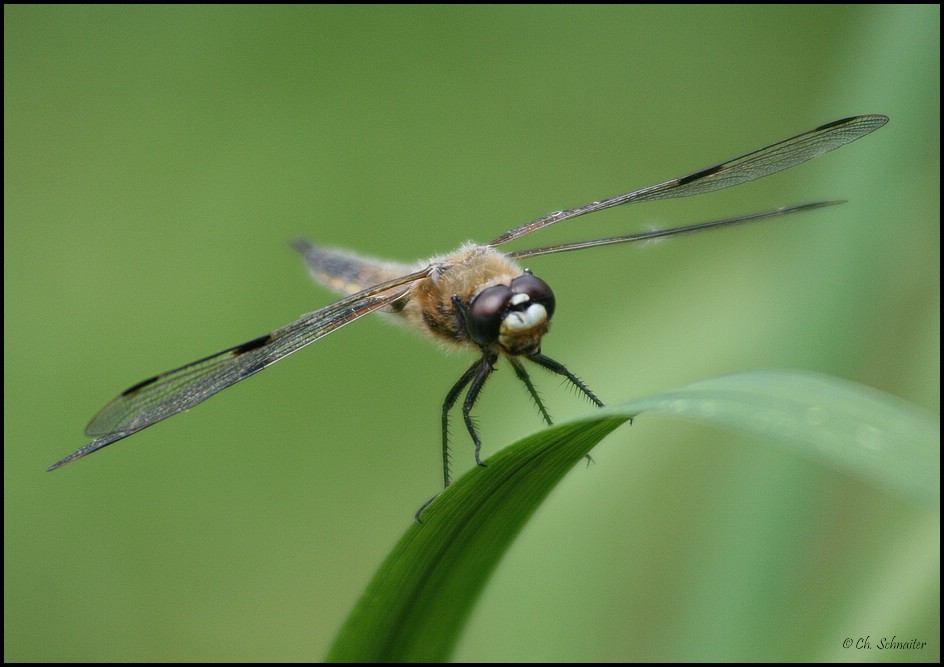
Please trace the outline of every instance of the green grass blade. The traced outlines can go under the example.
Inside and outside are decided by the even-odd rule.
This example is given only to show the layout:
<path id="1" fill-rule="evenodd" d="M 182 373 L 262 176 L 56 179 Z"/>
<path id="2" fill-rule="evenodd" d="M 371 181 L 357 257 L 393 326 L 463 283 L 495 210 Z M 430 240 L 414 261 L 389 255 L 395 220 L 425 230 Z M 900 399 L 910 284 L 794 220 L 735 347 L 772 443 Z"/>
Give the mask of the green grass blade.
<path id="1" fill-rule="evenodd" d="M 412 525 L 381 566 L 336 639 L 326 659 L 345 662 L 442 661 L 449 659 L 467 618 L 495 566 L 522 527 L 559 480 L 611 431 L 642 412 L 662 413 L 741 430 L 759 436 L 763 442 L 775 442 L 864 479 L 888 491 L 923 503 L 939 499 L 939 426 L 937 420 L 906 403 L 860 385 L 820 375 L 788 371 L 765 371 L 727 376 L 693 384 L 671 392 L 596 411 L 549 428 L 513 444 L 489 459 L 487 468 L 474 468 L 451 486 L 422 514 L 423 524 Z"/>
<path id="2" fill-rule="evenodd" d="M 905 401 L 857 383 L 810 372 L 777 370 L 740 373 L 695 383 L 674 391 L 638 400 L 624 406 L 638 413 L 662 413 L 754 434 L 764 443 L 776 443 L 870 483 L 892 494 L 921 503 L 939 502 L 940 472 L 940 420 Z"/>
<path id="3" fill-rule="evenodd" d="M 556 483 L 604 437 L 628 419 L 624 416 L 604 416 L 597 414 L 585 420 L 558 425 L 528 437 L 488 459 L 488 467 L 473 469 L 454 483 L 421 514 L 423 523 L 411 526 L 383 564 L 345 624 L 327 657 L 328 661 L 355 662 L 428 662 L 448 659 L 466 619 L 492 570 L 523 525 Z"/>

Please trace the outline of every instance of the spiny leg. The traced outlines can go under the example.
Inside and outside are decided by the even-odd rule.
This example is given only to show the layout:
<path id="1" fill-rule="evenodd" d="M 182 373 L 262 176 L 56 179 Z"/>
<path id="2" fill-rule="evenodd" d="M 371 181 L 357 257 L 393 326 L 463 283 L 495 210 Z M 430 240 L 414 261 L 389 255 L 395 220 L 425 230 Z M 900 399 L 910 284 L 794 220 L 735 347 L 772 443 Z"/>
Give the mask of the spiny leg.
<path id="1" fill-rule="evenodd" d="M 539 353 L 528 355 L 528 359 L 541 366 L 568 379 L 573 385 L 596 405 L 602 408 L 604 404 L 579 378 L 572 373 L 562 364 L 546 356 Z"/>
<path id="2" fill-rule="evenodd" d="M 444 489 L 450 485 L 448 435 L 449 412 L 454 405 L 458 397 L 468 384 L 479 372 L 480 367 L 486 361 L 484 357 L 472 365 L 460 378 L 450 390 L 443 404 L 442 413 L 442 436 L 443 458 L 443 471 Z M 418 523 L 422 523 L 420 518 L 425 509 L 440 495 L 437 493 L 424 503 L 417 511 L 414 516 L 414 520 Z"/>
<path id="3" fill-rule="evenodd" d="M 521 362 L 515 358 L 509 356 L 508 359 L 514 369 L 517 376 L 526 387 L 534 402 L 548 426 L 552 425 L 552 420 L 530 378 Z"/>
<path id="4" fill-rule="evenodd" d="M 497 354 L 489 351 L 484 351 L 483 356 L 478 365 L 476 373 L 471 383 L 463 404 L 463 418 L 475 446 L 474 458 L 477 465 L 482 466 L 486 465 L 480 460 L 481 441 L 470 413 L 485 382 L 494 369 L 494 364 L 497 359 Z"/>
<path id="5" fill-rule="evenodd" d="M 451 389 L 447 395 L 442 408 L 442 435 L 443 469 L 444 488 L 450 485 L 448 434 L 449 412 L 454 405 L 458 397 L 472 379 L 478 374 L 480 366 L 485 362 L 485 356 L 472 365 L 460 378 Z"/>
<path id="6" fill-rule="evenodd" d="M 539 353 L 535 353 L 528 356 L 529 359 L 555 373 L 563 376 L 567 379 L 594 403 L 599 407 L 604 407 L 604 405 L 583 382 L 572 373 L 562 364 L 554 360 Z M 593 460 L 591 456 L 587 453 L 586 457 L 588 466 Z"/>

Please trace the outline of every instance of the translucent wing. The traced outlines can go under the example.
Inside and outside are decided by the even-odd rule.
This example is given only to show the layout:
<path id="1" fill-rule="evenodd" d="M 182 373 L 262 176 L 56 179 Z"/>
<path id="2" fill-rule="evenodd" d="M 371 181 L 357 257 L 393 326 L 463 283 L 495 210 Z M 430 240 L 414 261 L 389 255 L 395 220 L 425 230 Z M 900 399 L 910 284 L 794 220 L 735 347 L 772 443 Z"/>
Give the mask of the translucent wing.
<path id="1" fill-rule="evenodd" d="M 515 259 L 522 259 L 537 256 L 621 243 L 648 241 L 713 229 L 777 218 L 787 215 L 844 203 L 840 200 L 831 200 L 785 207 L 763 212 L 666 229 L 659 229 L 620 236 L 576 242 L 564 243 L 509 252 L 508 256 Z"/>
<path id="2" fill-rule="evenodd" d="M 887 124 L 888 118 L 882 115 L 862 115 L 834 121 L 804 133 L 686 176 L 565 211 L 559 211 L 533 221 L 508 232 L 488 244 L 496 247 L 555 223 L 604 209 L 630 203 L 685 197 L 728 188 L 788 169 L 864 136 Z"/>
<path id="3" fill-rule="evenodd" d="M 430 269 L 424 269 L 370 288 L 315 311 L 284 327 L 245 343 L 156 376 L 132 386 L 110 402 L 94 417 L 86 429 L 86 434 L 97 439 L 53 465 L 48 470 L 55 469 L 135 433 L 147 427 L 196 405 L 226 388 L 248 377 L 324 336 L 365 315 L 405 296 L 410 289 L 396 289 L 429 275 Z"/>
<path id="4" fill-rule="evenodd" d="M 94 417 L 85 432 L 97 439 L 48 468 L 55 469 L 196 405 L 219 392 L 356 319 L 405 297 L 414 281 L 430 276 L 432 267 L 391 279 L 394 265 L 368 266 L 369 261 L 319 250 L 301 241 L 294 246 L 302 251 L 315 277 L 341 292 L 351 292 L 374 279 L 385 281 L 309 314 L 291 324 L 253 340 L 138 383 L 115 398 Z M 618 205 L 695 195 L 730 187 L 790 168 L 855 140 L 883 126 L 889 119 L 878 114 L 842 119 L 693 174 L 566 211 L 556 212 L 510 231 L 488 244 L 494 248 L 554 223 Z M 521 258 L 594 246 L 655 238 L 763 219 L 837 203 L 819 202 L 795 207 L 673 229 L 511 252 L 510 257 Z"/>

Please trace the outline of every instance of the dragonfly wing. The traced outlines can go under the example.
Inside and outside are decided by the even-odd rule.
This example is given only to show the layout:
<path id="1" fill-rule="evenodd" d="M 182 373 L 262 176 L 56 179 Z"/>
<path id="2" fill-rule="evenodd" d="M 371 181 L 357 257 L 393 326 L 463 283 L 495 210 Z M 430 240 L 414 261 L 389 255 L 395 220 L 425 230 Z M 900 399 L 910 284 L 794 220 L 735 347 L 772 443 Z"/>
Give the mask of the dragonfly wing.
<path id="1" fill-rule="evenodd" d="M 296 321 L 268 334 L 136 384 L 108 403 L 92 420 L 85 431 L 87 435 L 98 436 L 95 440 L 49 468 L 55 469 L 135 433 L 162 420 L 195 406 L 224 389 L 248 377 L 326 335 L 361 317 L 403 297 L 409 292 L 409 284 L 429 274 L 429 268 L 381 284 L 308 314 Z"/>
<path id="2" fill-rule="evenodd" d="M 629 203 L 685 197 L 728 188 L 788 169 L 860 138 L 880 128 L 889 121 L 884 115 L 863 115 L 838 120 L 741 156 L 682 177 L 588 204 L 582 207 L 553 213 L 511 230 L 490 243 L 491 248 L 499 246 L 555 223 L 604 209 Z"/>
<path id="3" fill-rule="evenodd" d="M 759 213 L 666 229 L 658 229 L 621 236 L 558 244 L 508 252 L 508 256 L 516 260 L 537 256 L 570 251 L 613 244 L 650 241 L 712 229 L 716 229 L 777 218 L 795 213 L 803 212 L 844 203 L 843 201 L 824 201 L 785 207 Z"/>

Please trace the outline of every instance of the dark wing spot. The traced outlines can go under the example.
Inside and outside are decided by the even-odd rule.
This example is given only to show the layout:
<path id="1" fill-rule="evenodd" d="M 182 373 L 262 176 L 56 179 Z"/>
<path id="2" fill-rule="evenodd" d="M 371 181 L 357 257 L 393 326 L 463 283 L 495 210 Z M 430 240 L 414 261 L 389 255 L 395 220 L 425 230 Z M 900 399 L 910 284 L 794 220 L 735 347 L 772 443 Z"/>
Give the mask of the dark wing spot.
<path id="1" fill-rule="evenodd" d="M 266 334 L 243 344 L 233 349 L 233 355 L 238 356 L 259 348 L 265 345 L 271 338 L 271 334 Z"/>
<path id="2" fill-rule="evenodd" d="M 678 185 L 684 185 L 690 182 L 707 177 L 721 170 L 724 165 L 717 165 L 689 175 L 681 178 L 678 181 Z"/>
<path id="3" fill-rule="evenodd" d="M 137 392 L 143 388 L 157 381 L 160 376 L 155 376 L 138 383 L 121 393 L 122 396 L 128 396 L 133 394 Z"/>
<path id="4" fill-rule="evenodd" d="M 835 126 L 841 125 L 845 124 L 851 120 L 851 118 L 846 118 L 838 120 L 819 126 L 811 132 L 819 132 Z"/>

